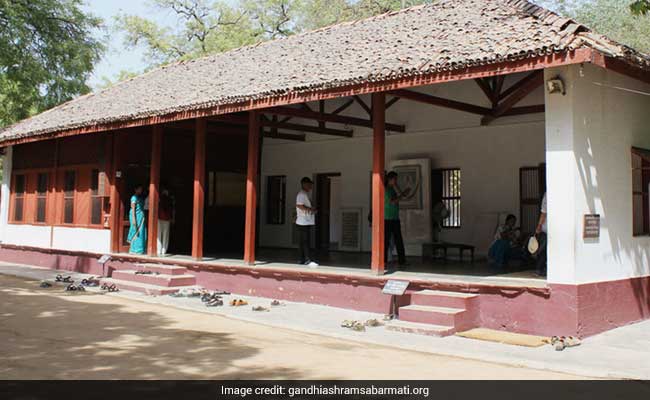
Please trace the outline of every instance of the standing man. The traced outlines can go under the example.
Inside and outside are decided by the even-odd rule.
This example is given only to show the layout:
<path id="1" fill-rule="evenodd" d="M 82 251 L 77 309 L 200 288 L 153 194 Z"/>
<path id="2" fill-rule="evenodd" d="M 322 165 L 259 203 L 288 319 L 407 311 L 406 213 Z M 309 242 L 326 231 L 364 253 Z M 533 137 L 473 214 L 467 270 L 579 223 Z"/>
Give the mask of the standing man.
<path id="1" fill-rule="evenodd" d="M 300 264 L 316 268 L 319 264 L 312 259 L 310 245 L 312 228 L 315 224 L 315 218 L 316 208 L 312 206 L 311 200 L 309 195 L 313 188 L 313 181 L 307 177 L 301 179 L 301 190 L 298 192 L 296 200 L 296 223 L 299 235 L 300 257 Z"/>
<path id="2" fill-rule="evenodd" d="M 542 200 L 539 220 L 536 229 L 536 234 L 539 244 L 539 248 L 537 252 L 537 261 L 536 265 L 537 269 L 537 276 L 546 277 L 547 273 L 547 197 L 545 192 Z"/>
<path id="3" fill-rule="evenodd" d="M 166 256 L 169 244 L 170 236 L 170 231 L 171 225 L 174 221 L 175 217 L 175 212 L 174 201 L 167 189 L 163 189 L 160 196 L 158 214 L 158 236 L 157 240 L 158 254 L 160 256 Z"/>
<path id="4" fill-rule="evenodd" d="M 408 195 L 409 189 L 407 189 L 403 192 L 399 190 L 397 183 L 398 176 L 396 172 L 392 171 L 386 175 L 385 204 L 384 219 L 385 231 L 384 258 L 387 263 L 389 245 L 392 238 L 398 253 L 398 260 L 399 266 L 405 266 L 407 265 L 399 215 L 399 201 L 403 198 Z"/>

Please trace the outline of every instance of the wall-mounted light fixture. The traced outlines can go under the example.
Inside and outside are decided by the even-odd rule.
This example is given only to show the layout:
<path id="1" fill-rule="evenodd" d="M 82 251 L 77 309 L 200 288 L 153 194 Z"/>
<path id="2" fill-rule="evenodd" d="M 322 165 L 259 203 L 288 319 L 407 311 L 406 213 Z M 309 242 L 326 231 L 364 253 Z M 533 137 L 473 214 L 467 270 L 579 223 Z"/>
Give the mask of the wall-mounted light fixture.
<path id="1" fill-rule="evenodd" d="M 562 79 L 558 76 L 556 77 L 548 80 L 546 83 L 547 92 L 550 94 L 561 93 L 562 95 L 566 95 L 566 90 L 565 85 Z"/>

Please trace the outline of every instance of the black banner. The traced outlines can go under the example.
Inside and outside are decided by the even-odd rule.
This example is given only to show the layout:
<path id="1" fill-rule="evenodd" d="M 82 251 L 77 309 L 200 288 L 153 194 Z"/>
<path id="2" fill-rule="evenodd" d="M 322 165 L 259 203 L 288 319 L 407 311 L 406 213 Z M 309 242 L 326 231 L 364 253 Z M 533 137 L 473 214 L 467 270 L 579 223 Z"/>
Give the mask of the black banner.
<path id="1" fill-rule="evenodd" d="M 650 399 L 650 382 L 634 381 L 5 381 L 0 384 L 0 400 L 81 399 L 104 399 L 119 400 L 135 398 L 140 400 L 157 399 L 189 399 L 193 400 L 212 399 L 248 400 L 267 399 L 312 399 L 316 400 L 343 399 L 440 399 L 448 400 L 465 399 L 483 400 L 498 399 L 534 400 L 539 399 L 547 400 Z"/>

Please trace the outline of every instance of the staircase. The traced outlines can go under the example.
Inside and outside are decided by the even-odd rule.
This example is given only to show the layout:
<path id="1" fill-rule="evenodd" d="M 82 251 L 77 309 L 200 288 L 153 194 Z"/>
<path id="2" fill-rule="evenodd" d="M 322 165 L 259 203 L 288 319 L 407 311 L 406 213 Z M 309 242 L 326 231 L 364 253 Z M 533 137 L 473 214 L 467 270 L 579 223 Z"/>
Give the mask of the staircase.
<path id="1" fill-rule="evenodd" d="M 424 290 L 412 293 L 410 305 L 399 307 L 399 319 L 386 326 L 388 330 L 398 331 L 434 336 L 445 336 L 474 327 L 478 304 L 478 295 L 465 293 L 431 290 Z"/>
<path id="2" fill-rule="evenodd" d="M 196 282 L 195 276 L 187 273 L 186 267 L 155 264 L 137 264 L 135 269 L 117 270 L 113 271 L 110 278 L 104 278 L 100 280 L 101 284 L 115 285 L 119 290 L 133 291 L 140 292 L 149 295 L 159 296 L 174 293 L 183 288 L 195 286 Z M 152 274 L 136 274 L 137 271 L 148 271 Z"/>

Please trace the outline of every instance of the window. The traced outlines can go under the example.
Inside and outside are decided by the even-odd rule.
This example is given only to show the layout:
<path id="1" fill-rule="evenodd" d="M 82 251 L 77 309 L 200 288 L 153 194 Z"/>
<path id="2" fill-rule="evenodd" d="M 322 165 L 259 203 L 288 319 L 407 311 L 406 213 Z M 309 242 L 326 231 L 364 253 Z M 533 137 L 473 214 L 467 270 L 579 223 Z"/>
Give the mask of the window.
<path id="1" fill-rule="evenodd" d="M 434 209 L 433 218 L 436 219 L 436 211 L 443 208 L 438 204 L 442 203 L 448 211 L 448 216 L 440 219 L 439 223 L 442 228 L 461 228 L 461 170 L 458 168 L 452 168 L 450 169 L 440 169 L 432 171 L 432 205 Z"/>
<path id="2" fill-rule="evenodd" d="M 633 234 L 636 236 L 650 235 L 650 214 L 649 205 L 650 199 L 649 195 L 650 177 L 650 150 L 636 148 L 632 148 L 632 186 L 633 208 Z"/>
<path id="3" fill-rule="evenodd" d="M 100 178 L 101 178 L 99 169 L 93 169 L 91 172 L 91 188 L 90 186 L 91 194 L 91 224 L 96 225 L 102 224 L 102 211 L 103 197 L 100 188 Z"/>
<path id="4" fill-rule="evenodd" d="M 25 203 L 26 183 L 26 175 L 22 174 L 18 174 L 14 176 L 14 200 L 13 217 L 13 221 L 18 222 L 22 222 L 24 219 L 24 207 Z"/>
<path id="5" fill-rule="evenodd" d="M 38 173 L 37 176 L 36 206 L 36 223 L 45 223 L 46 221 L 47 194 L 48 190 L 48 173 Z"/>
<path id="6" fill-rule="evenodd" d="M 267 224 L 277 225 L 281 225 L 285 223 L 286 205 L 286 176 L 269 176 L 267 179 L 267 217 L 266 215 Z"/>
<path id="7" fill-rule="evenodd" d="M 76 171 L 70 170 L 72 171 L 65 171 L 64 176 L 64 215 L 63 222 L 66 224 L 70 224 L 74 223 L 74 200 L 76 185 Z"/>

